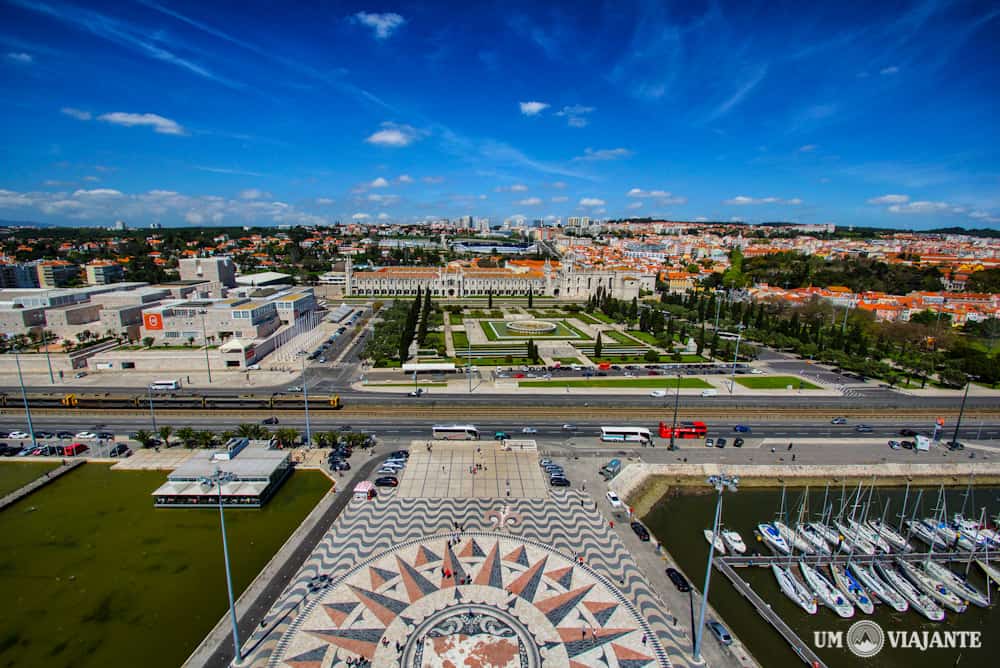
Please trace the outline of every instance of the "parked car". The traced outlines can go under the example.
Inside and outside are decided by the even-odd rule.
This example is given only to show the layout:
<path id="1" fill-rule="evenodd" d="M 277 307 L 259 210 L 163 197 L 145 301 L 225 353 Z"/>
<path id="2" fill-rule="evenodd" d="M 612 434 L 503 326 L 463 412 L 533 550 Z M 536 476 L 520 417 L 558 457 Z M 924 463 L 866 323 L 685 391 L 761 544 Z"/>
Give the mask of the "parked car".
<path id="1" fill-rule="evenodd" d="M 114 440 L 115 434 L 111 432 L 102 431 L 97 434 L 99 439 L 110 440 Z"/>
<path id="2" fill-rule="evenodd" d="M 567 478 L 559 476 L 554 476 L 550 478 L 550 486 L 555 487 L 566 487 L 570 486 L 570 482 Z"/>
<path id="3" fill-rule="evenodd" d="M 41 439 L 50 439 L 54 438 L 54 434 L 52 432 L 44 431 L 36 431 L 35 434 L 36 438 Z"/>
<path id="4" fill-rule="evenodd" d="M 302 392 L 303 390 L 302 386 L 290 386 L 285 390 L 290 393 L 295 393 Z"/>
<path id="5" fill-rule="evenodd" d="M 843 425 L 847 424 L 847 418 L 840 416 L 832 419 L 830 424 L 837 425 Z"/>
<path id="6" fill-rule="evenodd" d="M 726 446 L 727 442 L 726 438 L 722 437 L 721 437 L 717 439 L 716 438 L 715 447 L 718 448 L 723 448 Z"/>
<path id="7" fill-rule="evenodd" d="M 261 422 L 262 425 L 275 425 L 279 424 L 279 418 L 272 416 L 264 419 Z"/>
<path id="8" fill-rule="evenodd" d="M 750 426 L 741 424 L 734 425 L 734 432 L 741 433 L 751 433 L 752 430 Z"/>
<path id="9" fill-rule="evenodd" d="M 345 460 L 337 460 L 331 463 L 331 470 L 336 471 L 344 471 L 351 469 L 350 463 Z"/>
<path id="10" fill-rule="evenodd" d="M 85 371 L 81 371 L 74 374 L 74 378 L 79 379 L 87 376 L 89 374 Z"/>
<path id="11" fill-rule="evenodd" d="M 74 433 L 67 431 L 60 431 L 55 435 L 60 439 L 70 439 L 74 438 Z"/>
<path id="12" fill-rule="evenodd" d="M 714 447 L 714 439 L 710 437 L 705 439 L 705 446 L 708 447 Z"/>
<path id="13" fill-rule="evenodd" d="M 404 459 L 408 459 L 410 457 L 410 453 L 406 450 L 398 450 L 390 453 L 390 457 L 393 458 L 399 457 Z"/>
<path id="14" fill-rule="evenodd" d="M 900 449 L 901 446 L 899 441 L 893 440 L 888 440 L 888 445 L 891 449 L 895 450 Z"/>
<path id="15" fill-rule="evenodd" d="M 619 508 L 623 505 L 620 499 L 615 492 L 611 491 L 606 492 L 606 497 L 610 505 L 615 508 Z"/>
<path id="16" fill-rule="evenodd" d="M 99 436 L 94 432 L 86 431 L 81 431 L 76 434 L 73 438 L 82 439 L 95 439 Z"/>
<path id="17" fill-rule="evenodd" d="M 917 433 L 914 429 L 904 428 L 899 431 L 899 435 L 903 437 L 913 437 L 917 435 Z"/>
<path id="18" fill-rule="evenodd" d="M 77 456 L 89 450 L 88 446 L 82 443 L 74 443 L 69 445 L 61 446 L 61 456 Z M 48 454 L 47 452 L 42 454 Z"/>
<path id="19" fill-rule="evenodd" d="M 506 431 L 496 431 L 494 434 L 494 440 L 507 440 L 510 438 Z"/>
<path id="20" fill-rule="evenodd" d="M 907 440 L 900 441 L 900 447 L 904 449 L 913 450 L 915 447 L 915 442 Z"/>
<path id="21" fill-rule="evenodd" d="M 670 567 L 666 568 L 667 575 L 679 592 L 684 593 L 691 591 L 691 585 L 681 573 L 677 569 Z"/>
<path id="22" fill-rule="evenodd" d="M 374 485 L 378 487 L 397 487 L 399 484 L 398 478 L 394 476 L 383 476 L 378 478 L 374 481 Z"/>
<path id="23" fill-rule="evenodd" d="M 739 437 L 738 437 L 736 438 L 735 438 L 733 443 L 733 447 L 740 448 L 744 445 L 745 442 L 743 438 Z"/>
<path id="24" fill-rule="evenodd" d="M 644 542 L 648 542 L 650 539 L 650 535 L 648 531 L 641 523 L 637 521 L 632 521 L 630 526 L 639 539 Z"/>
<path id="25" fill-rule="evenodd" d="M 28 439 L 32 437 L 29 433 L 21 431 L 14 431 L 9 434 L 9 438 L 16 439 Z"/>
<path id="26" fill-rule="evenodd" d="M 19 445 L 13 445 L 3 444 L 6 446 L 3 455 L 7 457 L 10 457 L 18 455 L 22 452 L 23 448 Z"/>
<path id="27" fill-rule="evenodd" d="M 707 623 L 709 629 L 716 637 L 720 643 L 727 646 L 733 644 L 733 639 L 724 626 L 717 621 L 713 620 Z"/>
<path id="28" fill-rule="evenodd" d="M 375 472 L 379 475 L 395 475 L 398 473 L 398 469 L 390 467 L 383 466 Z"/>
<path id="29" fill-rule="evenodd" d="M 112 447 L 109 452 L 109 455 L 113 457 L 129 457 L 132 455 L 132 451 L 123 443 L 119 443 Z"/>

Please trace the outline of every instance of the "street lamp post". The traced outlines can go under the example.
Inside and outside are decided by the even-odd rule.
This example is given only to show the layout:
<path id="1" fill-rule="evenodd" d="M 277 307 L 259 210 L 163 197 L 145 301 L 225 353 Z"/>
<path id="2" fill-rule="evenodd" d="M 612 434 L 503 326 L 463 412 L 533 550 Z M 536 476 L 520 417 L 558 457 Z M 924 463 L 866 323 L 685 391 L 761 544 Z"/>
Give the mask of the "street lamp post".
<path id="1" fill-rule="evenodd" d="M 24 385 L 21 367 L 19 361 L 19 350 L 15 346 L 14 353 L 20 389 L 26 416 L 27 424 L 33 448 L 37 448 L 37 442 L 34 431 L 32 421 L 29 404 L 26 395 L 26 390 Z"/>
<path id="2" fill-rule="evenodd" d="M 471 343 L 470 343 L 467 350 L 467 368 L 466 370 L 468 374 L 469 384 L 469 393 L 471 394 L 473 390 L 472 369 L 472 354 Z"/>
<path id="3" fill-rule="evenodd" d="M 302 384 L 304 401 L 305 419 L 305 426 L 306 430 L 305 435 L 305 444 L 308 448 L 311 443 L 311 431 L 309 411 L 307 374 L 306 363 L 306 357 L 304 353 L 300 353 L 302 361 Z"/>
<path id="4" fill-rule="evenodd" d="M 675 434 L 676 430 L 679 404 L 679 393 L 681 382 L 681 376 L 678 372 L 677 379 L 673 416 L 669 450 L 673 451 L 677 449 L 675 442 Z"/>
<path id="5" fill-rule="evenodd" d="M 972 380 L 975 376 L 967 376 L 965 389 L 960 407 L 960 411 L 957 419 L 952 441 L 954 443 L 959 443 L 959 432 L 965 406 Z"/>
<path id="6" fill-rule="evenodd" d="M 710 476 L 706 481 L 715 488 L 718 496 L 713 526 L 712 540 L 710 544 L 708 562 L 702 594 L 702 599 L 699 616 L 699 620 L 696 631 L 693 655 L 694 661 L 699 662 L 701 659 L 700 655 L 710 583 L 715 543 L 718 537 L 723 495 L 724 491 L 736 492 L 740 477 L 721 474 Z"/>
<path id="7" fill-rule="evenodd" d="M 54 377 L 48 343 L 50 333 L 43 329 L 42 334 L 42 343 L 45 347 L 46 358 L 50 380 L 50 384 L 54 384 Z"/>
<path id="8" fill-rule="evenodd" d="M 203 343 L 205 354 L 206 369 L 208 378 L 208 383 L 212 384 L 212 379 L 210 367 L 207 334 L 205 319 L 206 311 L 202 310 L 200 311 L 203 334 Z"/>
<path id="9" fill-rule="evenodd" d="M 228 471 L 224 473 L 217 469 L 214 474 L 200 479 L 201 484 L 209 487 L 216 486 L 218 490 L 218 502 L 223 549 L 228 599 L 231 619 L 235 661 L 237 664 L 242 662 L 241 647 L 238 632 L 237 618 L 235 608 L 228 549 L 222 498 L 222 487 L 225 483 L 235 480 L 236 476 Z"/>
<path id="10" fill-rule="evenodd" d="M 151 384 L 147 389 L 149 401 L 149 406 L 152 425 L 152 430 L 155 434 L 157 431 L 157 427 L 156 423 L 154 407 L 152 389 Z"/>

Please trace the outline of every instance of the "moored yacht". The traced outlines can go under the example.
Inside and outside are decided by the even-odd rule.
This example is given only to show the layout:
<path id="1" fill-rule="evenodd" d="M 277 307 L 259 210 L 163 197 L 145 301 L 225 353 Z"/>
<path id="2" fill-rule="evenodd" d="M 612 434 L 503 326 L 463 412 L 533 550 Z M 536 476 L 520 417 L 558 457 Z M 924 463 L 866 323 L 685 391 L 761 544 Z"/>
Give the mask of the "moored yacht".
<path id="1" fill-rule="evenodd" d="M 842 564 L 830 563 L 830 569 L 835 583 L 839 590 L 846 594 L 847 598 L 859 609 L 866 614 L 873 614 L 874 610 L 874 605 L 872 600 L 868 594 L 850 572 Z"/>
<path id="2" fill-rule="evenodd" d="M 806 587 L 794 577 L 791 569 L 776 563 L 772 563 L 771 567 L 782 592 L 797 605 L 809 614 L 816 614 L 818 609 L 817 603 L 815 599 Z"/>
<path id="3" fill-rule="evenodd" d="M 913 585 L 893 564 L 886 561 L 877 561 L 875 567 L 887 582 L 901 595 L 906 599 L 912 608 L 932 621 L 942 621 L 945 617 L 945 612 L 935 601 Z"/>
<path id="4" fill-rule="evenodd" d="M 842 618 L 849 618 L 854 616 L 854 607 L 841 591 L 840 591 L 816 569 L 801 560 L 798 565 L 806 583 L 815 594 L 817 599 L 832 610 Z"/>
<path id="5" fill-rule="evenodd" d="M 896 559 L 896 564 L 907 578 L 922 591 L 943 606 L 959 613 L 966 611 L 967 605 L 956 593 L 923 570 L 916 565 L 900 559 Z"/>
<path id="6" fill-rule="evenodd" d="M 891 585 L 886 582 L 870 567 L 854 562 L 849 565 L 850 570 L 872 595 L 891 607 L 898 612 L 906 612 L 909 608 L 909 604 L 906 599 L 897 592 Z"/>
<path id="7" fill-rule="evenodd" d="M 721 535 L 728 549 L 735 554 L 745 554 L 747 549 L 746 545 L 738 532 L 729 529 L 721 530 Z"/>

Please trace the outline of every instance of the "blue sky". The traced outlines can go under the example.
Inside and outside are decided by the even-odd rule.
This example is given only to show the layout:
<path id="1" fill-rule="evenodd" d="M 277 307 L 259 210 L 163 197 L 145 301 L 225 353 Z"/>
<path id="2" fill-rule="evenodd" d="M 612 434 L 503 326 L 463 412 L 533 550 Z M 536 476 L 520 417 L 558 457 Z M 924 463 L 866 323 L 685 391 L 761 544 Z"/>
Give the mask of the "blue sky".
<path id="1" fill-rule="evenodd" d="M 997 227 L 1000 220 L 1000 6 L 981 2 L 670 2 L 322 3 L 189 2 L 138 0 L 86 5 L 57 0 L 0 0 L 1 218 L 87 225 L 123 219 L 136 225 L 258 224 L 398 220 L 474 215 L 494 218 L 645 215 L 688 220 L 774 220 L 921 228 L 949 225 Z"/>

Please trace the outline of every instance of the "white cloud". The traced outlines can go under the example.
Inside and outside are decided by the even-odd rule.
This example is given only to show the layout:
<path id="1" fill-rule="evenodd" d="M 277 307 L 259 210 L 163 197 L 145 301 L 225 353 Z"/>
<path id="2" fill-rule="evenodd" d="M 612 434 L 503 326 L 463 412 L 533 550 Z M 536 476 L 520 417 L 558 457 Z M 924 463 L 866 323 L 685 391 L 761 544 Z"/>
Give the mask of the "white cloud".
<path id="1" fill-rule="evenodd" d="M 261 190 L 257 189 L 246 189 L 241 192 L 240 195 L 241 198 L 247 200 L 255 200 L 265 198 L 270 198 L 271 194 Z"/>
<path id="2" fill-rule="evenodd" d="M 550 184 L 552 188 L 559 189 L 564 189 L 568 186 L 565 182 L 559 181 L 557 181 Z"/>
<path id="3" fill-rule="evenodd" d="M 27 53 L 21 52 L 10 52 L 5 55 L 7 59 L 20 64 L 32 64 L 34 60 L 33 56 Z"/>
<path id="4" fill-rule="evenodd" d="M 634 154 L 631 150 L 624 148 L 602 149 L 597 150 L 587 147 L 584 152 L 584 155 L 573 158 L 578 161 L 594 161 L 615 160 L 629 157 Z"/>
<path id="5" fill-rule="evenodd" d="M 122 197 L 123 193 L 114 189 L 109 189 L 102 188 L 90 190 L 81 189 L 74 192 L 72 197 Z"/>
<path id="6" fill-rule="evenodd" d="M 807 144 L 798 148 L 799 152 L 811 152 L 815 151 L 819 146 L 815 144 Z"/>
<path id="7" fill-rule="evenodd" d="M 903 204 L 909 201 L 910 196 L 903 194 L 888 194 L 866 200 L 869 204 L 878 205 Z"/>
<path id="8" fill-rule="evenodd" d="M 387 213 L 383 212 L 378 214 L 377 218 L 380 220 L 388 220 L 391 216 Z"/>
<path id="9" fill-rule="evenodd" d="M 367 200 L 382 205 L 389 205 L 394 204 L 400 200 L 398 195 L 372 193 L 367 196 Z"/>
<path id="10" fill-rule="evenodd" d="M 880 70 L 880 75 L 892 75 L 898 73 L 901 69 L 897 66 L 888 66 Z"/>
<path id="11" fill-rule="evenodd" d="M 174 120 L 156 114 L 148 113 L 111 112 L 98 116 L 98 120 L 113 124 L 127 127 L 144 126 L 152 127 L 154 131 L 161 134 L 178 135 L 186 134 L 184 128 Z"/>
<path id="12" fill-rule="evenodd" d="M 100 178 L 94 175 L 87 175 L 82 178 L 83 181 L 90 182 L 99 182 Z"/>
<path id="13" fill-rule="evenodd" d="M 627 205 L 627 208 L 633 210 L 638 209 L 642 207 L 644 203 L 640 201 L 636 201 L 638 202 L 633 202 Z"/>
<path id="14" fill-rule="evenodd" d="M 187 222 L 196 225 L 204 223 L 204 217 L 202 214 L 195 212 L 188 212 L 184 217 Z"/>
<path id="15" fill-rule="evenodd" d="M 402 174 L 396 178 L 398 183 L 405 184 L 409 184 L 414 182 L 414 179 L 410 175 L 406 174 Z"/>
<path id="16" fill-rule="evenodd" d="M 579 200 L 579 205 L 583 207 L 600 207 L 605 205 L 606 203 L 603 199 L 586 197 Z"/>
<path id="17" fill-rule="evenodd" d="M 554 115 L 567 118 L 567 124 L 571 127 L 575 127 L 579 128 L 584 127 L 589 123 L 587 115 L 593 112 L 596 108 L 580 105 L 563 106 L 563 109 Z"/>
<path id="18" fill-rule="evenodd" d="M 382 177 L 378 177 L 369 183 L 370 188 L 384 188 L 390 186 L 389 181 Z"/>
<path id="19" fill-rule="evenodd" d="M 321 197 L 315 199 L 315 204 L 325 206 L 334 204 L 335 200 L 331 198 Z"/>
<path id="20" fill-rule="evenodd" d="M 662 206 L 676 204 L 683 204 L 687 202 L 686 197 L 675 195 L 667 191 L 661 190 L 644 191 L 638 188 L 633 188 L 628 191 L 627 196 L 633 198 L 639 198 L 652 199 L 656 200 L 658 204 Z"/>
<path id="21" fill-rule="evenodd" d="M 352 214 L 352 219 L 356 221 L 368 220 L 371 216 L 366 213 L 359 213 Z"/>
<path id="22" fill-rule="evenodd" d="M 569 198 L 566 196 L 555 196 L 551 198 L 551 202 L 556 203 L 560 203 L 568 201 Z"/>
<path id="23" fill-rule="evenodd" d="M 498 186 L 493 190 L 496 192 L 527 192 L 529 189 L 527 185 L 523 184 L 515 184 L 508 186 Z"/>
<path id="24" fill-rule="evenodd" d="M 724 200 L 723 203 L 729 205 L 747 205 L 770 204 L 776 204 L 799 205 L 803 203 L 802 199 L 797 198 L 784 199 L 772 196 L 759 198 L 740 195 L 738 196 Z"/>
<path id="25" fill-rule="evenodd" d="M 439 184 L 444 182 L 445 178 L 441 176 L 425 176 L 421 178 L 422 182 L 430 184 Z"/>
<path id="26" fill-rule="evenodd" d="M 398 28 L 405 24 L 406 20 L 400 15 L 396 13 L 370 13 L 362 11 L 353 15 L 353 22 L 363 25 L 372 29 L 375 37 L 380 40 L 384 40 L 391 36 Z"/>
<path id="27" fill-rule="evenodd" d="M 543 203 L 541 198 L 535 197 L 532 197 L 523 199 L 518 202 L 519 205 L 528 206 L 537 206 Z"/>
<path id="28" fill-rule="evenodd" d="M 59 111 L 64 114 L 83 121 L 87 121 L 91 120 L 92 116 L 90 112 L 70 107 L 64 107 Z"/>
<path id="29" fill-rule="evenodd" d="M 519 102 L 520 112 L 524 115 L 529 116 L 533 116 L 537 115 L 545 109 L 551 106 L 547 103 L 537 101 Z"/>
<path id="30" fill-rule="evenodd" d="M 940 213 L 948 210 L 952 206 L 945 202 L 921 201 L 914 201 L 904 204 L 895 204 L 888 207 L 888 211 L 895 214 L 925 214 Z"/>
<path id="31" fill-rule="evenodd" d="M 365 141 L 379 146 L 394 147 L 404 147 L 409 145 L 421 137 L 423 133 L 410 125 L 387 122 L 381 124 L 382 129 L 377 131 L 368 137 Z"/>

